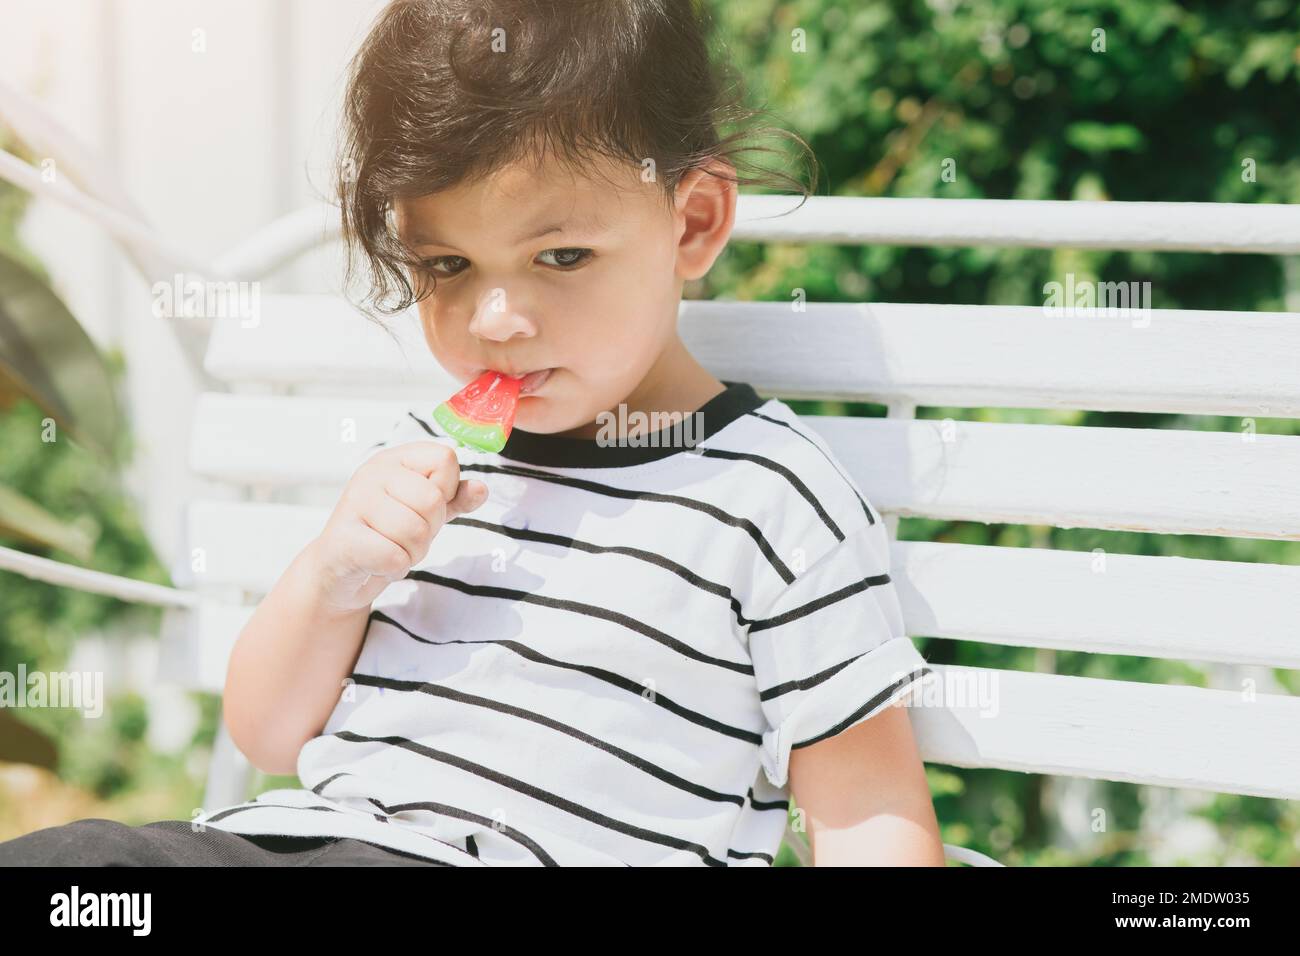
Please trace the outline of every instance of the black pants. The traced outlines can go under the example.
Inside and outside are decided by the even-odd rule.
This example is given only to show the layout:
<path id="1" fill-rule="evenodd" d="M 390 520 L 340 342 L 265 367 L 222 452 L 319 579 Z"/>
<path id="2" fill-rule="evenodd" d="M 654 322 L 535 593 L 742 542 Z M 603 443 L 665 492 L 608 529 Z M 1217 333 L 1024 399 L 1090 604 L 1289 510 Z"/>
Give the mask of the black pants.
<path id="1" fill-rule="evenodd" d="M 101 818 L 87 818 L 58 826 L 48 827 L 0 843 L 0 866 L 445 866 L 453 865 L 356 839 L 324 836 L 241 835 L 209 827 L 196 833 L 187 820 L 166 820 L 135 826 Z"/>

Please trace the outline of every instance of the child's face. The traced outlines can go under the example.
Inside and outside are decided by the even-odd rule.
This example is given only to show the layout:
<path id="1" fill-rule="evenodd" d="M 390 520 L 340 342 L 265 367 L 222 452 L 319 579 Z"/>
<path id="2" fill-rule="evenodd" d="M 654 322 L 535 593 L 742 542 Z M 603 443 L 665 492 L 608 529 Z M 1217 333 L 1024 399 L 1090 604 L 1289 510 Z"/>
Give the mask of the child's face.
<path id="1" fill-rule="evenodd" d="M 575 179 L 548 164 L 540 175 L 520 166 L 510 166 L 488 178 L 394 205 L 398 236 L 437 278 L 436 290 L 417 305 L 425 337 L 437 361 L 464 384 L 490 368 L 516 375 L 545 368 L 553 370 L 535 394 L 520 396 L 515 425 L 530 432 L 591 435 L 588 426 L 600 412 L 627 400 L 629 411 L 652 409 L 656 402 L 671 401 L 673 382 L 687 374 L 676 326 L 683 282 L 704 275 L 725 244 L 734 220 L 734 186 L 694 170 L 681 184 L 674 210 L 667 209 L 656 183 L 642 182 L 639 168 L 605 164 L 605 177 Z"/>

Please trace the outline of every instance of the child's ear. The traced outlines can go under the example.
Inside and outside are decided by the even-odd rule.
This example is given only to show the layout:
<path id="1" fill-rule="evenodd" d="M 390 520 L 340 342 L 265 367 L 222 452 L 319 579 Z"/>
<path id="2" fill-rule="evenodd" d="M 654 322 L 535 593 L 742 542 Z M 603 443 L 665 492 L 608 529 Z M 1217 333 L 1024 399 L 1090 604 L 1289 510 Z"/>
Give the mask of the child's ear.
<path id="1" fill-rule="evenodd" d="M 692 170 L 684 176 L 677 188 L 675 223 L 678 237 L 677 260 L 677 275 L 686 280 L 698 279 L 707 273 L 727 243 L 734 225 L 737 191 L 734 180 L 735 169 L 723 159 L 715 159 L 702 168 Z"/>

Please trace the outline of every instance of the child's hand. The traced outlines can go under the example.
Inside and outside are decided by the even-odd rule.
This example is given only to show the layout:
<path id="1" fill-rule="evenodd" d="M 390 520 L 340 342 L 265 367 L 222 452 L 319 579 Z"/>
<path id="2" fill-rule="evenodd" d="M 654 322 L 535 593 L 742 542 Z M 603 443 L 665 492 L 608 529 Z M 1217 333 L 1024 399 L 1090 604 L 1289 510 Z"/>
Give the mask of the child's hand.
<path id="1" fill-rule="evenodd" d="M 416 441 L 380 451 L 358 468 L 344 489 L 322 533 L 307 546 L 322 600 L 329 609 L 343 613 L 367 607 L 391 582 L 402 579 L 412 567 L 425 557 L 436 534 L 449 519 L 479 507 L 487 499 L 487 488 L 482 481 L 461 480 L 458 460 L 452 448 L 434 441 Z"/>

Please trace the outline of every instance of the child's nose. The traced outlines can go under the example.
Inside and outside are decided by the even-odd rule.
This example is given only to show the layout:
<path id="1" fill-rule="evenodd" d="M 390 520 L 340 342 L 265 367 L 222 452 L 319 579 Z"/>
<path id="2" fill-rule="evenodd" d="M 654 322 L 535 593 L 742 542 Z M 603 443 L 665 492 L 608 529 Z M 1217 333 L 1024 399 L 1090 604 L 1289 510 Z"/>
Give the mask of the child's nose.
<path id="1" fill-rule="evenodd" d="M 497 341 L 504 341 L 517 335 L 530 336 L 536 332 L 535 323 L 526 310 L 518 307 L 520 299 L 510 297 L 502 286 L 487 290 L 479 299 L 470 326 L 470 332 L 480 338 Z"/>

